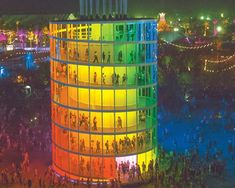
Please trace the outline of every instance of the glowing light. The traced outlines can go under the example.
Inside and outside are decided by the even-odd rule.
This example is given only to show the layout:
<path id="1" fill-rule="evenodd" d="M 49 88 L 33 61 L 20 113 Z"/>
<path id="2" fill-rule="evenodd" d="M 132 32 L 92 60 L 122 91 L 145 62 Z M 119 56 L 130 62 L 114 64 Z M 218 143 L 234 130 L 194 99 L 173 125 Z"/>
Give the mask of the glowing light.
<path id="1" fill-rule="evenodd" d="M 204 68 L 204 70 L 205 72 L 216 73 L 226 72 L 231 70 L 235 68 L 235 65 L 233 65 L 229 66 L 229 67 L 217 70 L 211 69 L 207 69 L 207 67 Z"/>
<path id="2" fill-rule="evenodd" d="M 14 46 L 12 45 L 7 45 L 6 48 L 7 51 L 12 51 L 14 48 Z"/>
<path id="3" fill-rule="evenodd" d="M 6 42 L 7 41 L 7 37 L 4 33 L 0 33 L 0 42 Z"/>
<path id="4" fill-rule="evenodd" d="M 235 58 L 235 54 L 232 55 L 224 59 L 220 60 L 214 60 L 216 61 L 212 60 L 205 60 L 209 63 L 215 63 L 213 64 L 224 63 L 229 62 L 234 56 Z"/>
<path id="5" fill-rule="evenodd" d="M 165 13 L 163 12 L 158 15 L 160 15 L 160 19 L 163 20 L 165 20 Z"/>
<path id="6" fill-rule="evenodd" d="M 28 53 L 25 57 L 25 66 L 27 70 L 35 69 L 36 67 L 36 66 L 33 55 L 32 53 Z"/>
<path id="7" fill-rule="evenodd" d="M 20 84 L 23 83 L 24 83 L 24 77 L 22 75 L 18 75 L 16 79 L 16 82 Z"/>
<path id="8" fill-rule="evenodd" d="M 174 28 L 174 30 L 173 28 L 174 32 L 178 32 L 179 30 L 179 28 Z"/>
<path id="9" fill-rule="evenodd" d="M 184 99 L 185 97 L 185 101 L 188 102 L 189 102 L 190 96 L 188 93 L 186 93 Z"/>
<path id="10" fill-rule="evenodd" d="M 0 79 L 1 79 L 9 77 L 9 71 L 6 67 L 0 66 Z"/>
<path id="11" fill-rule="evenodd" d="M 221 32 L 222 31 L 222 27 L 221 26 L 217 26 L 216 30 L 218 31 L 216 32 Z"/>
<path id="12" fill-rule="evenodd" d="M 211 43 L 199 46 L 185 46 L 172 43 L 169 42 L 165 40 L 163 40 L 164 43 L 175 47 L 183 50 L 197 50 L 210 47 L 214 45 L 214 43 Z"/>
<path id="13" fill-rule="evenodd" d="M 3 75 L 4 73 L 4 68 L 2 67 L 0 67 L 0 74 Z"/>
<path id="14" fill-rule="evenodd" d="M 231 65 L 225 68 L 219 69 L 218 70 L 214 69 L 208 69 L 207 67 L 208 63 L 216 64 L 225 63 L 233 62 L 234 61 L 230 61 L 235 57 L 235 54 L 234 54 L 230 56 L 225 59 L 221 60 L 214 61 L 212 60 L 205 60 L 204 69 L 205 72 L 216 73 L 222 72 L 226 72 L 231 70 L 235 68 L 235 65 Z"/>
<path id="15" fill-rule="evenodd" d="M 206 18 L 203 16 L 201 16 L 200 19 L 203 20 Z"/>

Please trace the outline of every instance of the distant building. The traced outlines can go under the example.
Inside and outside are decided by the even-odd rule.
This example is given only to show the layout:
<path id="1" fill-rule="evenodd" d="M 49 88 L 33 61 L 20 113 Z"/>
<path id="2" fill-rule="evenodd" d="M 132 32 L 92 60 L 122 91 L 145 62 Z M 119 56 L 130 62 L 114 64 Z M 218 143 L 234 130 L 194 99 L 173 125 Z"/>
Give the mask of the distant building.
<path id="1" fill-rule="evenodd" d="M 165 18 L 165 13 L 160 13 L 160 15 L 158 23 L 158 32 L 161 32 L 168 31 L 166 32 L 170 31 L 169 25 L 168 24 Z"/>

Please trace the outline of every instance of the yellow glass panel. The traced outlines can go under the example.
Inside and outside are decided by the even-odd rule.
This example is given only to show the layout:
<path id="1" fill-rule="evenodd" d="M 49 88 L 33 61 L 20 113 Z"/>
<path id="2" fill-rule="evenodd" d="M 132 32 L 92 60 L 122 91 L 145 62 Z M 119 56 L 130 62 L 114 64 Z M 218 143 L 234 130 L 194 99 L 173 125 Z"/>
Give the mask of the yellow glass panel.
<path id="1" fill-rule="evenodd" d="M 116 131 L 123 132 L 127 131 L 126 130 L 126 112 L 119 112 L 118 114 L 118 111 L 115 115 Z"/>
<path id="2" fill-rule="evenodd" d="M 77 43 L 78 47 L 78 54 L 77 54 L 79 62 L 80 61 L 87 62 L 88 60 L 88 44 L 86 43 L 79 42 Z"/>
<path id="3" fill-rule="evenodd" d="M 78 79 L 80 84 L 88 85 L 89 81 L 89 76 L 88 76 L 89 74 L 89 70 L 88 72 L 89 68 L 86 66 L 78 66 Z"/>
<path id="4" fill-rule="evenodd" d="M 98 132 L 96 131 L 101 132 L 102 130 L 102 118 L 101 113 L 95 112 L 91 112 L 90 115 L 90 121 L 91 131 Z"/>
<path id="5" fill-rule="evenodd" d="M 109 109 L 114 107 L 114 91 L 110 90 L 103 90 L 103 107 L 108 109 L 109 107 Z"/>
<path id="6" fill-rule="evenodd" d="M 77 66 L 75 65 L 70 64 L 68 67 L 68 75 L 69 73 L 68 77 L 68 81 L 69 79 L 68 83 L 71 84 L 77 85 L 78 83 L 78 79 Z"/>
<path id="7" fill-rule="evenodd" d="M 113 78 L 114 69 L 111 67 L 104 67 L 106 68 L 102 68 L 102 85 L 106 85 L 110 86 L 113 85 L 112 76 Z"/>
<path id="8" fill-rule="evenodd" d="M 100 31 L 101 33 L 101 25 L 99 24 L 92 24 L 89 26 L 90 32 L 90 38 L 88 39 L 93 40 L 101 40 Z"/>
<path id="9" fill-rule="evenodd" d="M 92 44 L 92 42 L 89 46 L 89 59 L 91 64 L 96 64 L 101 63 L 101 45 L 96 43 Z"/>
<path id="10" fill-rule="evenodd" d="M 136 117 L 137 119 L 136 115 L 136 111 L 132 111 L 134 112 L 127 112 L 127 127 L 128 125 L 127 129 L 131 129 L 136 130 Z"/>
<path id="11" fill-rule="evenodd" d="M 107 129 L 111 131 L 112 133 L 114 129 L 114 114 L 112 113 L 103 113 L 103 126 L 104 130 Z"/>
<path id="12" fill-rule="evenodd" d="M 154 159 L 153 158 L 153 150 L 152 150 L 146 153 L 146 159 L 149 164 L 150 160 Z"/>
<path id="13" fill-rule="evenodd" d="M 116 90 L 115 93 L 115 106 L 118 107 L 126 108 L 126 101 L 127 103 L 126 98 L 126 90 Z"/>
<path id="14" fill-rule="evenodd" d="M 80 88 L 79 91 L 79 95 L 78 93 L 79 99 L 79 105 L 81 108 L 89 106 L 89 90 L 88 89 L 84 89 Z"/>
<path id="15" fill-rule="evenodd" d="M 78 99 L 78 89 L 75 87 L 68 87 L 68 93 L 69 95 L 68 100 L 69 98 L 68 102 L 69 106 L 76 107 L 78 106 L 78 101 L 77 103 Z"/>
<path id="16" fill-rule="evenodd" d="M 90 67 L 90 84 L 94 85 L 98 85 L 99 84 L 100 86 L 101 82 L 101 68 L 99 67 Z"/>
<path id="17" fill-rule="evenodd" d="M 141 153 L 143 154 L 138 154 L 137 160 L 139 165 L 140 165 L 141 169 L 141 172 L 147 171 L 146 170 L 147 166 L 146 161 L 146 153 Z M 146 167 L 144 166 L 145 164 L 146 166 Z"/>
<path id="18" fill-rule="evenodd" d="M 114 135 L 104 135 L 103 138 L 103 154 L 106 155 L 114 155 L 114 151 L 112 145 L 112 144 L 114 140 Z"/>
<path id="19" fill-rule="evenodd" d="M 90 108 L 95 109 L 100 109 L 101 107 L 101 90 L 90 90 Z"/>

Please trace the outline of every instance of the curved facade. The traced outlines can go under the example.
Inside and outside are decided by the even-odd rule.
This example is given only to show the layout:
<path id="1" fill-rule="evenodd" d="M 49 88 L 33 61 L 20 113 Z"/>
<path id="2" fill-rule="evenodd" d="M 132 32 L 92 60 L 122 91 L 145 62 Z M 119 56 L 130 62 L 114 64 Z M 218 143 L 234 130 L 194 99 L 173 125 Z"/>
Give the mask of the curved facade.
<path id="1" fill-rule="evenodd" d="M 143 162 L 147 167 L 150 161 L 156 157 L 157 100 L 157 41 L 156 20 L 147 19 L 145 20 L 93 21 L 76 21 L 50 22 L 51 69 L 52 138 L 53 167 L 59 174 L 68 176 L 72 178 L 112 179 L 117 177 L 118 170 L 121 163 L 129 161 L 130 165 L 138 163 L 142 169 Z"/>

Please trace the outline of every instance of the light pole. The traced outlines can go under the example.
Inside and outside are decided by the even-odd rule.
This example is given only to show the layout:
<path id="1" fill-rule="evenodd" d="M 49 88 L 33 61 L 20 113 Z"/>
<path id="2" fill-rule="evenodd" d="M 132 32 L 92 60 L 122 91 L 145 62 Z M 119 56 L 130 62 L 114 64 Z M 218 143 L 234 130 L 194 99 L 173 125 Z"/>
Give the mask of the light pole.
<path id="1" fill-rule="evenodd" d="M 209 29 L 209 25 L 208 21 L 205 21 L 204 26 L 204 35 L 206 38 L 207 34 L 207 30 Z"/>
<path id="2" fill-rule="evenodd" d="M 218 33 L 216 28 L 217 26 L 218 21 L 219 20 L 215 19 L 213 21 L 214 28 L 213 35 L 214 37 L 217 36 Z"/>
<path id="3" fill-rule="evenodd" d="M 18 32 L 20 21 L 18 19 L 16 22 L 16 31 Z"/>
<path id="4" fill-rule="evenodd" d="M 30 43 L 30 48 L 32 48 L 32 43 L 34 36 L 33 32 L 31 31 L 29 31 L 28 34 L 28 39 Z"/>

